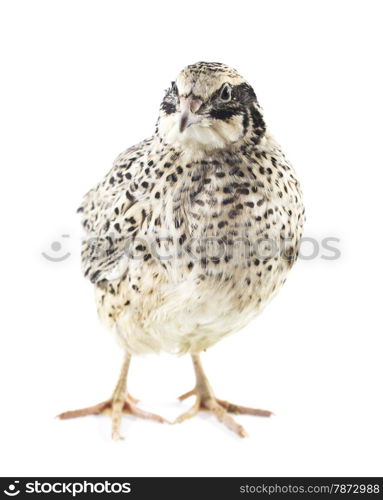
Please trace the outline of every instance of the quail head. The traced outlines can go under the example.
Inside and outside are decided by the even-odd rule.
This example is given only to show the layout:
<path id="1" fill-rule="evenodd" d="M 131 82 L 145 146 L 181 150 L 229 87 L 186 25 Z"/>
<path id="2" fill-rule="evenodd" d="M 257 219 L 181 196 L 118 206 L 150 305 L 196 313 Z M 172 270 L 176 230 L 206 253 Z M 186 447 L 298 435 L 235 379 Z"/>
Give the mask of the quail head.
<path id="1" fill-rule="evenodd" d="M 136 354 L 166 352 L 191 355 L 196 377 L 195 388 L 180 398 L 196 395 L 195 405 L 175 421 L 180 422 L 194 415 L 201 409 L 207 410 L 240 436 L 245 436 L 245 431 L 229 413 L 269 416 L 269 411 L 244 407 L 216 398 L 202 367 L 199 354 L 224 337 L 243 328 L 257 315 L 281 287 L 297 256 L 304 218 L 301 192 L 294 171 L 268 130 L 254 90 L 234 69 L 219 63 L 198 62 L 183 69 L 164 96 L 153 136 L 130 148 L 118 156 L 108 174 L 86 194 L 79 209 L 86 234 L 82 248 L 83 274 L 94 284 L 98 314 L 103 323 L 118 336 L 124 351 L 124 360 L 119 380 L 111 398 L 94 406 L 61 414 L 61 419 L 112 411 L 112 438 L 120 439 L 120 425 L 123 412 L 163 422 L 163 417 L 146 412 L 137 406 L 137 401 L 128 394 L 126 380 L 131 357 Z"/>

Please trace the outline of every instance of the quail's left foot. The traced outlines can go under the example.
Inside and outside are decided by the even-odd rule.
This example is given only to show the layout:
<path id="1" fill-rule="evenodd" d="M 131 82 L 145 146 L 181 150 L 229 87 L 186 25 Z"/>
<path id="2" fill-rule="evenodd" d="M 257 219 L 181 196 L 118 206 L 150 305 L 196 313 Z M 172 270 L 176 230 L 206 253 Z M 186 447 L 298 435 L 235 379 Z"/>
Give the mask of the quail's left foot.
<path id="1" fill-rule="evenodd" d="M 228 413 L 253 415 L 267 417 L 271 416 L 273 413 L 267 410 L 256 409 L 237 405 L 224 400 L 216 398 L 204 372 L 198 355 L 192 355 L 193 362 L 196 375 L 196 387 L 191 391 L 183 395 L 179 398 L 181 401 L 193 395 L 197 396 L 193 406 L 187 411 L 178 417 L 174 423 L 180 423 L 196 415 L 199 411 L 204 410 L 210 411 L 216 418 L 227 426 L 231 430 L 241 437 L 247 437 L 245 429 L 232 418 Z"/>

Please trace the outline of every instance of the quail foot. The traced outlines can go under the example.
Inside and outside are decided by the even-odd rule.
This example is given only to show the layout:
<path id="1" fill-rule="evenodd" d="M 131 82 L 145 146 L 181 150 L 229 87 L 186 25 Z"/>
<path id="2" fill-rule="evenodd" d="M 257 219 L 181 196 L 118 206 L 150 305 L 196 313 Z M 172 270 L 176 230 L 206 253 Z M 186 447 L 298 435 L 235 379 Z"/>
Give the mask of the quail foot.
<path id="1" fill-rule="evenodd" d="M 300 188 L 294 170 L 269 132 L 254 90 L 234 69 L 220 63 L 200 62 L 184 68 L 164 95 L 154 135 L 120 154 L 106 177 L 86 194 L 79 209 L 86 234 L 82 244 L 82 263 L 84 274 L 94 285 L 98 313 L 102 322 L 117 335 L 124 350 L 125 359 L 120 378 L 112 398 L 93 407 L 61 414 L 61 419 L 112 411 L 112 436 L 119 439 L 121 416 L 125 411 L 140 417 L 164 421 L 161 417 L 143 412 L 126 391 L 126 379 L 131 355 L 165 352 L 191 355 L 196 375 L 195 389 L 183 396 L 196 395 L 195 405 L 175 422 L 180 422 L 205 408 L 239 436 L 246 436 L 245 431 L 229 414 L 234 413 L 269 416 L 271 412 L 234 405 L 216 397 L 203 371 L 199 354 L 226 336 L 243 328 L 258 315 L 280 288 L 297 257 L 304 219 L 304 210 Z"/>
<path id="2" fill-rule="evenodd" d="M 126 381 L 131 357 L 130 353 L 126 353 L 125 359 L 121 371 L 116 387 L 111 398 L 95 405 L 77 410 L 66 411 L 57 416 L 61 419 L 67 419 L 90 415 L 111 414 L 112 420 L 112 438 L 115 440 L 123 439 L 120 433 L 121 419 L 124 412 L 141 418 L 154 420 L 163 423 L 168 421 L 160 416 L 143 410 L 137 407 L 138 400 L 129 395 L 126 390 Z"/>

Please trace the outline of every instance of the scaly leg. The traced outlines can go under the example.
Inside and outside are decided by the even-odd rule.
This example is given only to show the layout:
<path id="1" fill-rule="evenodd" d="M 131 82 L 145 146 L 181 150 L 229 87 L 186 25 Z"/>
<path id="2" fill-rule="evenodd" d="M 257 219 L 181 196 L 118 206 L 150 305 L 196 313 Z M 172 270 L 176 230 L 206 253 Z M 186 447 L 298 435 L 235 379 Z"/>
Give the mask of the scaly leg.
<path id="1" fill-rule="evenodd" d="M 126 388 L 126 382 L 131 358 L 131 354 L 126 354 L 117 384 L 111 398 L 96 405 L 77 410 L 63 412 L 57 416 L 61 419 L 67 419 L 90 415 L 111 414 L 112 418 L 112 439 L 116 440 L 123 439 L 120 433 L 121 420 L 123 413 L 128 413 L 141 418 L 152 419 L 162 423 L 167 421 L 160 416 L 144 411 L 136 406 L 137 400 L 128 394 Z"/>
<path id="2" fill-rule="evenodd" d="M 207 410 L 214 414 L 218 420 L 225 424 L 230 429 L 242 437 L 247 437 L 246 430 L 232 418 L 228 413 L 255 415 L 268 417 L 272 415 L 271 411 L 250 408 L 233 404 L 223 400 L 216 398 L 202 367 L 199 355 L 192 355 L 192 359 L 196 377 L 196 387 L 182 396 L 178 399 L 183 400 L 193 395 L 197 396 L 193 406 L 187 411 L 176 419 L 174 423 L 179 423 L 194 416 L 201 410 Z"/>

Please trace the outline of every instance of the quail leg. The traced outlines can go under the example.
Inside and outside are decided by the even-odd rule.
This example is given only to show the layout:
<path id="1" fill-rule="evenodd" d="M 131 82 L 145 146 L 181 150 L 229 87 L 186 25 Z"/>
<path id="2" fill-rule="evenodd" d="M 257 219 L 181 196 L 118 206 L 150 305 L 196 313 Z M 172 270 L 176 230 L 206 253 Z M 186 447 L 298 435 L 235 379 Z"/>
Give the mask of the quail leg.
<path id="1" fill-rule="evenodd" d="M 194 389 L 182 395 L 179 399 L 182 401 L 193 395 L 197 396 L 193 406 L 187 411 L 178 417 L 174 423 L 180 423 L 196 415 L 199 411 L 204 410 L 210 411 L 217 419 L 223 423 L 230 429 L 241 437 L 247 437 L 245 429 L 232 418 L 228 413 L 253 415 L 267 417 L 271 416 L 272 412 L 265 410 L 257 409 L 241 406 L 216 398 L 202 367 L 199 355 L 192 355 L 192 359 L 196 377 L 196 385 Z"/>
<path id="2" fill-rule="evenodd" d="M 128 394 L 126 388 L 126 381 L 131 358 L 130 354 L 127 354 L 124 361 L 116 387 L 111 398 L 95 405 L 77 410 L 63 412 L 56 417 L 62 419 L 67 419 L 90 415 L 111 414 L 112 420 L 112 439 L 117 440 L 123 439 L 120 433 L 122 414 L 127 413 L 141 418 L 154 420 L 163 423 L 168 421 L 158 415 L 147 412 L 137 407 L 138 400 Z"/>

